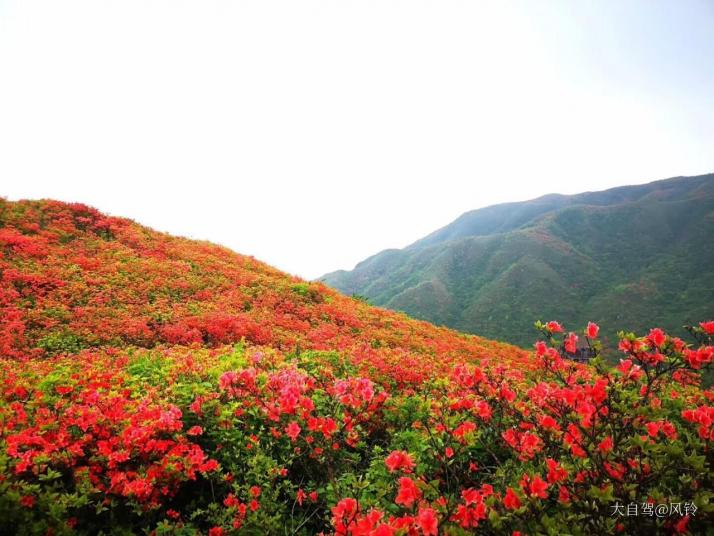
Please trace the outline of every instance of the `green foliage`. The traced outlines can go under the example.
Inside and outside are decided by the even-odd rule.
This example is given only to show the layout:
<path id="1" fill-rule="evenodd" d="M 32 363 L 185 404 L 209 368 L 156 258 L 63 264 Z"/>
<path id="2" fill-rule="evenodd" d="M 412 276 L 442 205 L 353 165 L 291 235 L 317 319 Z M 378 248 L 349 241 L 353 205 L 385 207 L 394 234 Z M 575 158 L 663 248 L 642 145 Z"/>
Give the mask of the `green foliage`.
<path id="1" fill-rule="evenodd" d="M 323 299 L 322 295 L 318 288 L 317 288 L 312 284 L 307 282 L 295 283 L 297 284 L 292 285 L 291 290 L 295 293 L 301 296 L 314 303 L 318 303 L 324 300 Z"/>
<path id="2" fill-rule="evenodd" d="M 51 355 L 60 354 L 69 354 L 76 353 L 90 345 L 80 336 L 68 330 L 63 330 L 50 333 L 37 341 L 37 346 L 41 348 Z"/>

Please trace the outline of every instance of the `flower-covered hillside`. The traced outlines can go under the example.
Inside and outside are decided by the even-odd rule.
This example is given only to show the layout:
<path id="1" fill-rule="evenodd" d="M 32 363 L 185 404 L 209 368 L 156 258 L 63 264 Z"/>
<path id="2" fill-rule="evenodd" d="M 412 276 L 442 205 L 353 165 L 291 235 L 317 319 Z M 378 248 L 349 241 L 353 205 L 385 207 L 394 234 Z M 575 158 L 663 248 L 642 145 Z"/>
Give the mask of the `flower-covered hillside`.
<path id="1" fill-rule="evenodd" d="M 288 352 L 311 349 L 344 351 L 357 360 L 383 361 L 385 366 L 403 366 L 406 374 L 428 374 L 423 365 L 443 367 L 457 359 L 494 358 L 505 362 L 526 361 L 525 353 L 512 346 L 458 333 L 377 308 L 336 293 L 322 284 L 306 282 L 276 270 L 256 260 L 209 243 L 178 238 L 159 233 L 125 219 L 104 216 L 88 206 L 50 201 L 0 201 L 0 355 L 21 359 L 48 356 L 104 345 L 150 347 L 162 343 L 213 347 L 243 340 Z M 416 356 L 431 356 L 429 360 L 414 360 Z"/>
<path id="2" fill-rule="evenodd" d="M 621 334 L 622 361 L 613 369 L 596 357 L 587 366 L 565 358 L 584 347 L 590 355 L 599 353 L 598 326 L 590 323 L 582 333 L 568 332 L 556 321 L 535 324 L 541 333 L 533 352 L 431 326 L 285 275 L 261 263 L 213 245 L 162 235 L 125 220 L 106 217 L 85 206 L 47 202 L 0 203 L 0 534 L 300 535 L 383 536 L 594 534 L 712 533 L 714 522 L 714 391 L 701 389 L 699 375 L 714 359 L 714 321 L 692 327 L 689 343 L 655 328 L 642 336 Z"/>

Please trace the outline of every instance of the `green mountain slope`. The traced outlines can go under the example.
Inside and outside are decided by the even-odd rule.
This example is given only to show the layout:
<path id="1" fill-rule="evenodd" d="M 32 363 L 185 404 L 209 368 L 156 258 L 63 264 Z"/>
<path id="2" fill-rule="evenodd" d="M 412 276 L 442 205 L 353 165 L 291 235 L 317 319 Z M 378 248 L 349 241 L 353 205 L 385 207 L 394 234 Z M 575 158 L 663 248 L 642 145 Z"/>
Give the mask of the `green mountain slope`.
<path id="1" fill-rule="evenodd" d="M 678 332 L 683 323 L 714 316 L 714 174 L 693 177 L 680 177 L 646 184 L 567 196 L 549 195 L 530 201 L 492 206 L 466 213 L 450 224 L 402 250 L 386 250 L 358 264 L 353 271 L 340 271 L 325 275 L 320 280 L 344 292 L 366 296 L 373 303 L 406 312 L 410 315 L 461 330 L 524 345 L 531 343 L 526 336 L 534 318 L 560 319 L 571 325 L 583 325 L 588 319 L 600 323 L 606 338 L 614 339 L 615 328 L 643 330 L 656 325 Z"/>

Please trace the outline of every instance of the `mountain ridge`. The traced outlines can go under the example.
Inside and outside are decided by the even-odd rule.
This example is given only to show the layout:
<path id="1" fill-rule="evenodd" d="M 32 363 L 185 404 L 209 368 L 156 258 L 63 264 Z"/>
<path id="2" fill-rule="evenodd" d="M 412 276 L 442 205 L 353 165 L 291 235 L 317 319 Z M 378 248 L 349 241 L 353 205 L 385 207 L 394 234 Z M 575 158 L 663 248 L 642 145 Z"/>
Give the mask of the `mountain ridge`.
<path id="1" fill-rule="evenodd" d="M 467 212 L 449 224 L 402 249 L 387 250 L 367 258 L 350 271 L 337 271 L 323 276 L 320 280 L 346 293 L 363 295 L 375 304 L 407 312 L 413 316 L 465 331 L 502 339 L 524 346 L 530 343 L 525 337 L 512 335 L 527 331 L 526 319 L 541 314 L 584 321 L 587 309 L 593 311 L 612 339 L 615 325 L 642 329 L 661 320 L 670 329 L 681 331 L 681 321 L 694 321 L 696 314 L 711 314 L 711 306 L 703 302 L 714 301 L 714 283 L 709 267 L 714 260 L 714 250 L 710 236 L 714 236 L 714 173 L 695 177 L 677 177 L 644 184 L 570 195 L 548 194 L 530 201 L 501 204 Z M 648 319 L 645 310 L 624 313 L 613 308 L 625 305 L 628 291 L 634 303 L 655 286 L 659 299 L 646 298 L 653 306 Z M 638 252 L 618 261 L 617 246 L 630 248 L 636 243 Z M 682 299 L 683 292 L 686 306 L 664 301 L 666 296 L 675 302 Z M 689 274 L 690 282 L 681 279 L 682 269 Z M 686 269 L 686 257 L 697 269 Z M 648 273 L 645 268 L 652 265 L 654 272 Z M 524 319 L 514 323 L 513 317 Z"/>
<path id="2" fill-rule="evenodd" d="M 691 177 L 679 176 L 650 182 L 645 184 L 619 186 L 605 190 L 584 192 L 576 194 L 569 194 L 549 193 L 527 201 L 501 203 L 466 212 L 449 224 L 410 244 L 405 249 L 416 247 L 430 243 L 434 243 L 434 239 L 445 231 L 454 227 L 461 221 L 493 211 L 502 210 L 506 208 L 537 205 L 543 205 L 554 208 L 566 208 L 567 206 L 584 205 L 600 206 L 604 204 L 612 204 L 611 200 L 614 195 L 621 194 L 618 204 L 635 201 L 630 197 L 639 193 L 643 195 L 651 194 L 654 187 L 670 186 L 675 187 L 680 184 L 682 180 L 689 181 L 695 178 L 698 185 L 714 178 L 714 174 L 706 174 L 701 176 Z M 533 214 L 534 218 L 548 210 Z M 607 200 L 602 198 L 607 194 Z M 641 200 L 641 196 L 636 200 Z"/>

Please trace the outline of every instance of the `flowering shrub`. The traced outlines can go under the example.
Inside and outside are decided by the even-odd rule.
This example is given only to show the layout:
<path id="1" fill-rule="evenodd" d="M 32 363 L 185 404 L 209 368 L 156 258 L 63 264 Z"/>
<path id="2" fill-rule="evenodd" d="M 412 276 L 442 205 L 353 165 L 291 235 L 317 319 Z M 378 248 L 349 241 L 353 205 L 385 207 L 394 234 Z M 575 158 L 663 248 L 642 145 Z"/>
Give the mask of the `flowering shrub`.
<path id="1" fill-rule="evenodd" d="M 714 392 L 701 386 L 700 374 L 712 366 L 714 321 L 692 327 L 690 343 L 655 328 L 642 336 L 620 333 L 620 362 L 613 367 L 598 357 L 583 365 L 566 358 L 584 344 L 599 353 L 599 328 L 591 322 L 581 334 L 557 322 L 536 323 L 541 335 L 532 352 L 431 326 L 339 295 L 320 285 L 296 281 L 257 262 L 211 245 L 168 237 L 78 205 L 0 202 L 0 517 L 4 530 L 21 534 L 323 534 L 354 535 L 520 534 L 703 533 L 714 524 L 712 453 L 714 437 Z M 638 504 L 640 515 L 624 515 L 622 507 Z M 654 506 L 667 505 L 670 515 L 654 515 Z"/>
<path id="2" fill-rule="evenodd" d="M 5 360 L 2 370 L 0 515 L 30 533 L 93 533 L 106 527 L 171 532 L 191 528 L 216 534 L 238 531 L 278 531 L 288 526 L 293 533 L 380 534 L 437 534 L 480 529 L 500 533 L 532 534 L 550 530 L 592 533 L 651 531 L 696 532 L 711 522 L 711 442 L 714 438 L 714 394 L 696 387 L 696 374 L 712 362 L 711 334 L 697 329 L 703 345 L 690 346 L 655 329 L 643 338 L 622 334 L 623 360 L 613 369 L 597 359 L 590 367 L 563 359 L 547 328 L 532 357 L 537 366 L 526 371 L 504 364 L 483 366 L 473 363 L 455 364 L 449 374 L 424 381 L 419 389 L 391 387 L 388 377 L 361 377 L 356 366 L 330 351 L 287 355 L 269 347 L 243 346 L 202 349 L 194 347 L 87 350 L 75 356 L 23 362 Z M 696 514 L 671 518 L 612 516 L 613 505 L 638 502 L 696 504 Z"/>

